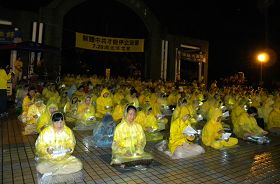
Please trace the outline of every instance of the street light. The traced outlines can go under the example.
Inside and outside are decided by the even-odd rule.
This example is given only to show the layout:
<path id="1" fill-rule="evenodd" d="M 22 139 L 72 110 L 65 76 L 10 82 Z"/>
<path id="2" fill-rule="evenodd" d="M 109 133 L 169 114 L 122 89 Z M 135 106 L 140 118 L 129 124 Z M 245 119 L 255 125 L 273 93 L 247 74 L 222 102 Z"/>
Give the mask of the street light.
<path id="1" fill-rule="evenodd" d="M 260 63 L 260 85 L 264 84 L 263 83 L 263 78 L 262 74 L 263 76 L 262 72 L 263 74 L 262 70 L 262 66 L 264 62 L 265 63 L 269 61 L 269 55 L 265 52 L 261 52 L 263 53 L 259 53 L 257 56 L 258 63 L 259 61 Z"/>

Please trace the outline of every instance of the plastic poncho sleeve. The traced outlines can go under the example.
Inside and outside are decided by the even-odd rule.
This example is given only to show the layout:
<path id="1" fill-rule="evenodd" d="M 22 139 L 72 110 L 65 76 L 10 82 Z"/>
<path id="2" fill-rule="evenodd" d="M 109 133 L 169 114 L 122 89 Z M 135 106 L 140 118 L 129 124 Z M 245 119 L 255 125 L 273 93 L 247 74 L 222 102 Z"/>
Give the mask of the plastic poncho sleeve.
<path id="1" fill-rule="evenodd" d="M 181 109 L 180 105 L 179 107 L 178 105 L 173 112 L 172 114 L 172 118 L 171 123 L 173 122 L 178 118 L 179 118 L 180 113 Z"/>

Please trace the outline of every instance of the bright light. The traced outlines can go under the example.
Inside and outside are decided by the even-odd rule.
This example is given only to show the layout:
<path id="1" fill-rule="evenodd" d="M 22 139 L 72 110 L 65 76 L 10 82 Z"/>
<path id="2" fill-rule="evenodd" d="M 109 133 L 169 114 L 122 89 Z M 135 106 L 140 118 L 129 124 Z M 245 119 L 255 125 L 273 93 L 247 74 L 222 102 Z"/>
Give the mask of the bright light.
<path id="1" fill-rule="evenodd" d="M 257 59 L 259 62 L 264 63 L 268 61 L 269 59 L 269 55 L 266 53 L 260 53 L 259 55 L 258 53 Z"/>

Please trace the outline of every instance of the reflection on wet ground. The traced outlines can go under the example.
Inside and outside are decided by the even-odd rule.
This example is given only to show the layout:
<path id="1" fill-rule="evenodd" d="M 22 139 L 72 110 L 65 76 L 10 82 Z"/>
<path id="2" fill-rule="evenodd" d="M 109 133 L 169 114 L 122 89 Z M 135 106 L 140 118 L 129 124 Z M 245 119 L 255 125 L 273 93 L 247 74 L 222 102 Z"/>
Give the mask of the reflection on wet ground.
<path id="1" fill-rule="evenodd" d="M 233 148 L 221 150 L 216 150 L 207 147 L 205 154 L 190 159 L 172 160 L 163 153 L 155 149 L 155 143 L 147 143 L 147 150 L 152 151 L 155 157 L 157 164 L 145 169 L 134 169 L 123 172 L 122 170 L 110 166 L 104 157 L 111 154 L 111 149 L 103 149 L 86 146 L 83 142 L 83 138 L 92 134 L 92 131 L 75 131 L 77 143 L 74 155 L 82 160 L 84 167 L 83 171 L 84 175 L 84 179 L 80 181 L 76 181 L 76 183 L 127 183 L 131 184 L 136 183 L 265 183 L 263 184 L 280 182 L 280 137 L 276 137 L 270 136 L 272 142 L 267 145 L 260 145 L 239 140 L 239 144 Z M 0 158 L 2 163 L 1 172 L 0 183 L 14 183 L 18 184 L 23 183 L 37 183 L 37 179 L 34 156 L 34 145 L 37 135 L 27 136 L 22 136 L 19 122 L 14 115 L 10 115 L 8 119 L 0 119 L 0 130 L 1 154 Z"/>

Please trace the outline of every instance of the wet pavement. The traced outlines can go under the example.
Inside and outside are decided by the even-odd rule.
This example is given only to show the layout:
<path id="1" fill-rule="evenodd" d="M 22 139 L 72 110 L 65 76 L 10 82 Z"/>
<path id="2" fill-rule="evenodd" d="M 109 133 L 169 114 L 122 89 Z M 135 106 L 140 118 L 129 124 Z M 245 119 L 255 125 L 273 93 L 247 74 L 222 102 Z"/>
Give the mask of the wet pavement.
<path id="1" fill-rule="evenodd" d="M 74 182 L 77 183 L 86 183 L 90 184 L 97 183 L 117 184 L 124 183 L 132 184 L 137 183 L 147 183 L 151 184 L 160 183 L 219 183 L 280 183 L 280 137 L 271 137 L 271 143 L 266 145 L 260 145 L 253 143 L 240 140 L 238 145 L 233 148 L 221 150 L 216 150 L 207 147 L 205 154 L 192 158 L 177 160 L 172 160 L 163 153 L 156 150 L 153 143 L 148 143 L 146 147 L 147 151 L 151 151 L 155 157 L 155 161 L 149 168 L 141 168 L 123 169 L 109 166 L 111 150 L 91 147 L 86 146 L 83 142 L 84 137 L 91 135 L 91 131 L 74 131 L 76 138 L 77 144 L 73 155 L 79 158 L 83 163 L 83 179 Z M 1 167 L 0 183 L 6 184 L 11 183 L 19 184 L 24 183 L 30 184 L 37 183 L 37 173 L 35 168 L 34 151 L 34 144 L 38 135 L 22 136 L 21 131 L 21 125 L 14 114 L 10 114 L 8 118 L 0 119 Z"/>

